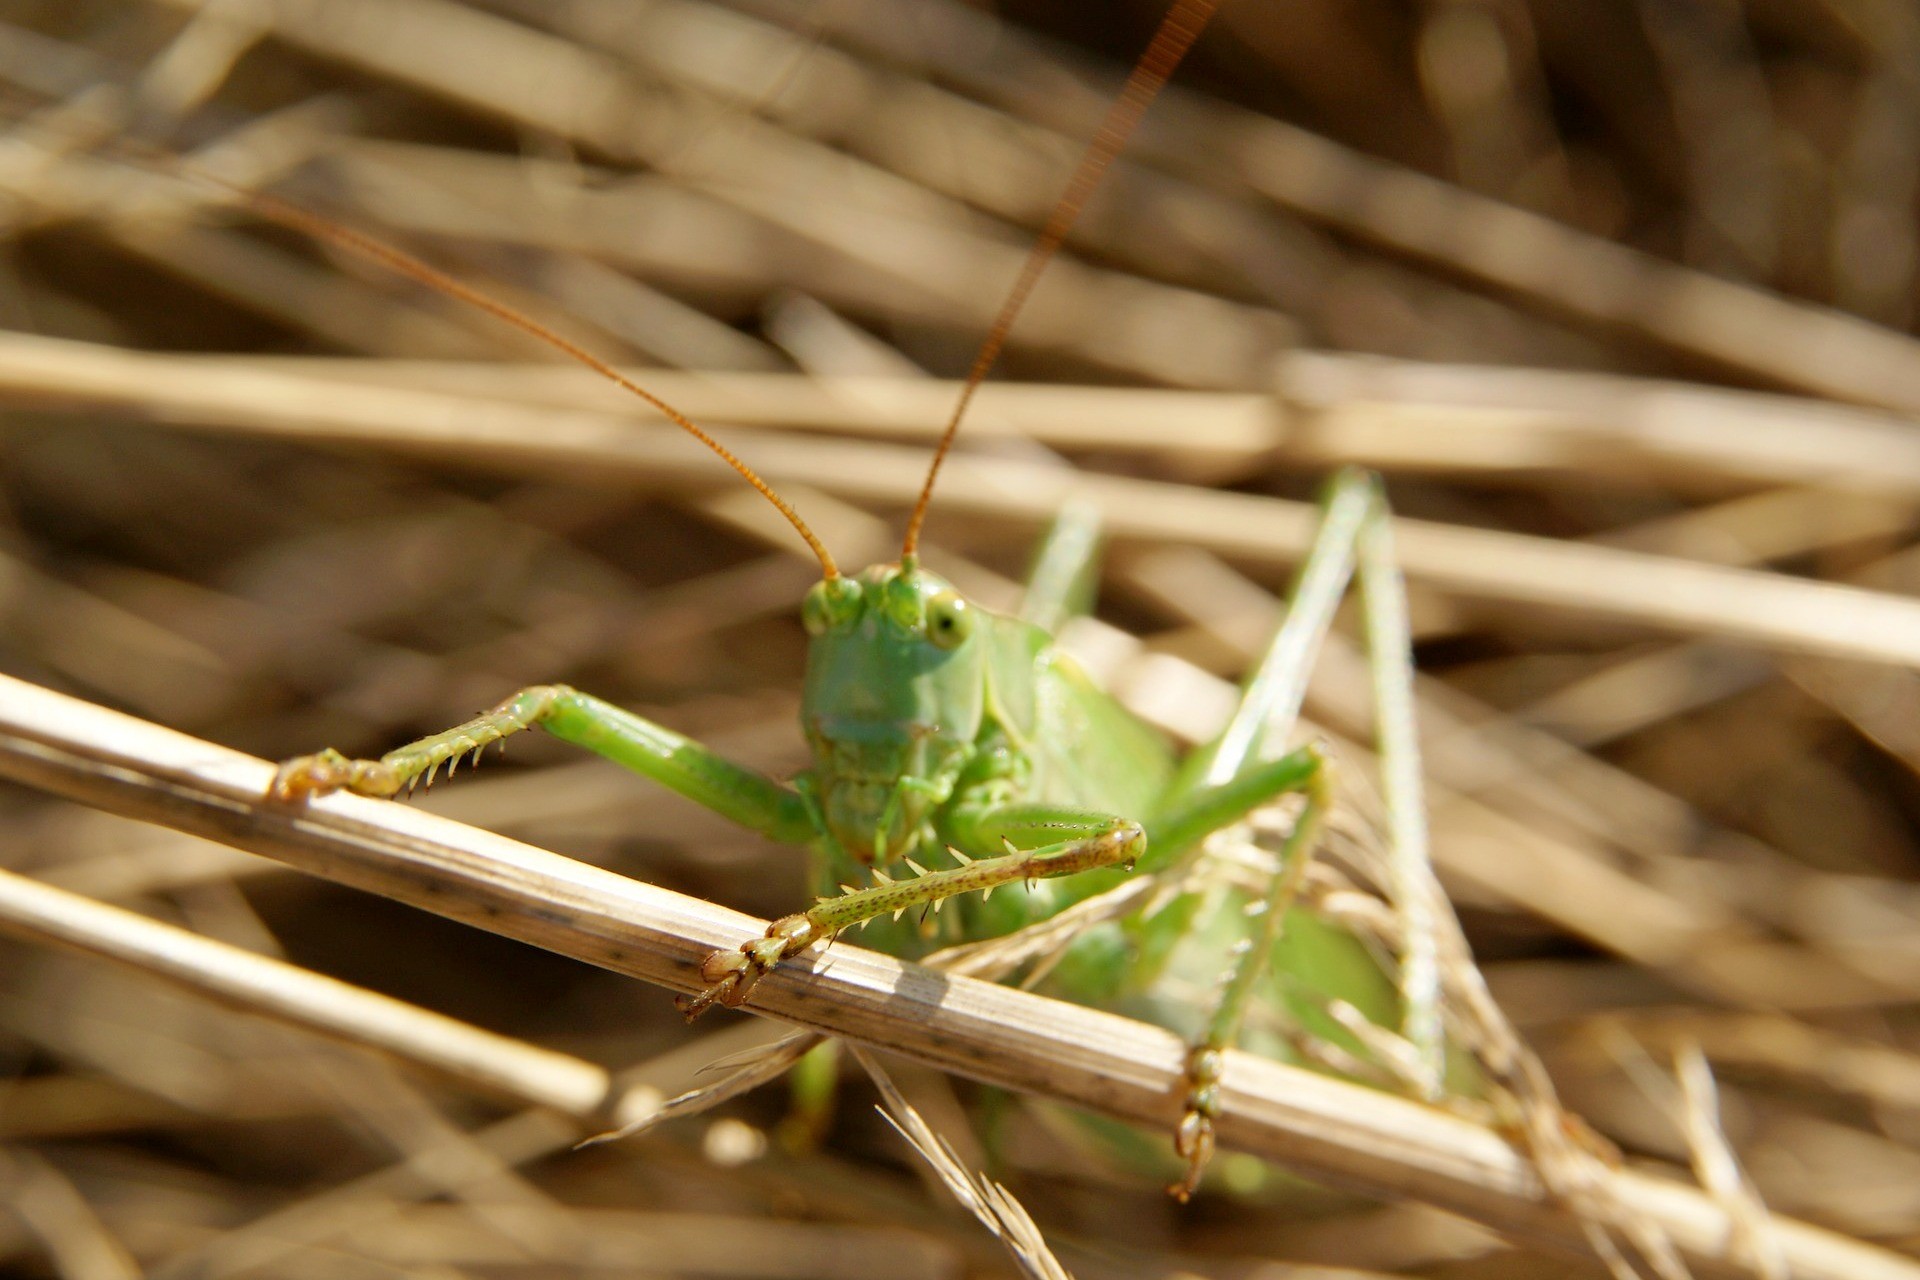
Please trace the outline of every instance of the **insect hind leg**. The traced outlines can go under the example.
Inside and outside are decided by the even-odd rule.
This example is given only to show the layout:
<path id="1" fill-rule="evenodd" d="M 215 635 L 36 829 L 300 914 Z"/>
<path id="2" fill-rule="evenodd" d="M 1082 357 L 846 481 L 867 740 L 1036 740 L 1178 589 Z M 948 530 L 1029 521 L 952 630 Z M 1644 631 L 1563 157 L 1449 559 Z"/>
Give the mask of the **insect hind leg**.
<path id="1" fill-rule="evenodd" d="M 1098 508 L 1083 502 L 1069 502 L 1050 525 L 1037 548 L 1019 611 L 1020 618 L 1050 633 L 1058 632 L 1066 620 L 1089 612 L 1101 536 L 1101 516 Z"/>
<path id="2" fill-rule="evenodd" d="M 1388 828 L 1388 896 L 1400 921 L 1399 984 L 1402 1008 L 1402 1036 L 1410 1048 L 1408 1079 L 1417 1094 L 1430 1101 L 1441 1094 L 1445 1064 L 1440 1008 L 1439 914 L 1433 905 L 1444 897 L 1432 870 L 1414 703 L 1412 644 L 1405 583 L 1393 554 L 1391 520 L 1382 498 L 1364 527 L 1359 542 L 1359 580 L 1368 656 L 1372 675 L 1376 742 Z"/>
<path id="3" fill-rule="evenodd" d="M 1393 557 L 1390 517 L 1377 476 L 1350 468 L 1334 477 L 1323 500 L 1323 523 L 1296 580 L 1286 619 L 1244 689 L 1242 701 L 1226 730 L 1185 765 L 1160 823 L 1186 827 L 1170 844 L 1193 840 L 1222 824 L 1202 816 L 1238 789 L 1254 795 L 1301 753 L 1260 764 L 1262 744 L 1290 728 L 1303 698 L 1307 674 L 1350 580 L 1357 577 L 1374 690 L 1375 731 L 1388 824 L 1387 892 L 1401 923 L 1398 983 L 1402 1036 L 1409 1049 L 1398 1072 L 1416 1095 L 1438 1097 L 1444 1069 L 1435 895 L 1440 892 L 1431 872 L 1413 708 L 1411 639 L 1404 583 Z M 1298 788 L 1308 799 L 1282 851 L 1280 867 L 1264 900 L 1255 904 L 1256 933 L 1235 956 L 1213 1015 L 1189 1052 L 1187 1105 L 1175 1140 L 1188 1164 L 1187 1176 L 1171 1190 L 1182 1199 L 1191 1193 L 1211 1152 L 1223 1050 L 1236 1042 L 1255 986 L 1267 969 L 1286 914 L 1305 876 L 1313 848 L 1331 805 L 1331 772 L 1323 767 L 1302 774 L 1292 786 L 1274 786 L 1269 794 Z"/>

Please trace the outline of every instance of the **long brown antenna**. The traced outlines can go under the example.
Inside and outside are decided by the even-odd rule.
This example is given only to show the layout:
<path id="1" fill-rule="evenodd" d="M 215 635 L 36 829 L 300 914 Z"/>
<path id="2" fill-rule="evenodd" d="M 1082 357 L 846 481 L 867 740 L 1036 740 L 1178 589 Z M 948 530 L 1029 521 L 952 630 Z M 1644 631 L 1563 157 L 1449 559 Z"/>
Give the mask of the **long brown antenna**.
<path id="1" fill-rule="evenodd" d="M 721 457 L 790 522 L 817 557 L 828 580 L 839 576 L 837 565 L 824 544 L 796 512 L 772 487 L 730 450 L 671 405 L 626 377 L 611 365 L 517 309 L 458 280 L 394 246 L 281 199 L 177 163 L 169 167 L 193 179 L 230 191 L 267 219 L 375 261 L 404 276 L 486 312 L 558 350 L 642 400 Z"/>
<path id="2" fill-rule="evenodd" d="M 1063 243 L 1086 203 L 1160 91 L 1217 8 L 1218 0 L 1176 0 L 1089 144 L 978 351 L 962 391 L 937 446 L 922 489 L 907 526 L 902 553 L 903 559 L 914 557 L 937 478 L 972 399 L 1003 348 L 1013 324 L 1047 265 Z"/>

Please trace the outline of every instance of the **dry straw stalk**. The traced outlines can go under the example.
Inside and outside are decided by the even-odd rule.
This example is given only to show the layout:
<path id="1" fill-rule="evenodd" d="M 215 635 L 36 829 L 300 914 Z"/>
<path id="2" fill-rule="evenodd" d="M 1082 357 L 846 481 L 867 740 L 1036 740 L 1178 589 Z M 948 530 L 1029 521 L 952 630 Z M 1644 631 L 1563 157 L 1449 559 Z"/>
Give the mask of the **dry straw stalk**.
<path id="1" fill-rule="evenodd" d="M 270 367 L 189 363 L 85 343 L 13 335 L 0 337 L 0 397 L 124 409 L 170 424 L 257 437 L 369 447 L 491 468 L 653 488 L 694 478 L 732 479 L 718 460 L 686 446 L 677 433 L 615 413 L 559 412 L 435 392 L 313 378 Z M 1512 533 L 1397 517 L 1393 538 L 1407 576 L 1464 598 L 1557 608 L 1692 634 L 1718 635 L 1791 650 L 1920 666 L 1920 601 L 1847 586 Z M 1202 546 L 1257 562 L 1290 562 L 1304 553 L 1317 522 L 1312 504 L 1127 477 L 1091 475 L 1019 461 L 968 456 L 955 458 L 942 490 L 943 509 L 1036 523 L 1050 519 L 1070 497 L 1097 504 L 1115 536 Z M 812 486 L 857 501 L 910 501 L 926 472 L 927 450 L 730 430 L 729 438 L 767 479 L 783 487 Z"/>
<path id="2" fill-rule="evenodd" d="M 273 766 L 260 760 L 10 678 L 0 682 L 0 774 L 96 807 L 198 834 L 611 970 L 680 990 L 692 989 L 699 957 L 757 934 L 764 922 L 393 803 L 338 796 L 295 810 L 261 802 Z M 1182 1046 L 1170 1032 L 1123 1018 L 932 970 L 842 944 L 777 972 L 756 991 L 756 1010 L 799 1025 L 869 1043 L 978 1080 L 1048 1096 L 1151 1127 L 1170 1127 L 1178 1107 Z M 1546 1197 L 1524 1153 L 1494 1133 L 1437 1110 L 1245 1054 L 1231 1055 L 1221 1135 L 1231 1147 L 1283 1161 L 1304 1173 L 1375 1194 L 1422 1199 L 1528 1238 L 1576 1248 L 1583 1234 L 1576 1217 Z M 1671 1238 L 1699 1274 L 1742 1274 L 1735 1225 L 1721 1206 L 1695 1189 L 1624 1171 L 1613 1176 L 1616 1198 Z M 1920 1264 L 1816 1228 L 1782 1220 L 1777 1235 L 1792 1276 L 1838 1280 L 1920 1276 Z M 68 928 L 65 942 L 100 950 L 87 942 Z"/>

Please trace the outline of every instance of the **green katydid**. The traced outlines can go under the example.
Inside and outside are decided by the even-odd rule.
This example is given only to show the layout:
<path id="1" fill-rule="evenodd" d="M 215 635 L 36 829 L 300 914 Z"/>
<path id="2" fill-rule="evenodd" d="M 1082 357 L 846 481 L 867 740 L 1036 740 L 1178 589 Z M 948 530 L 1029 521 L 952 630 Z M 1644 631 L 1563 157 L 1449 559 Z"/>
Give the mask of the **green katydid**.
<path id="1" fill-rule="evenodd" d="M 1288 614 L 1223 733 L 1178 761 L 1160 737 L 1096 687 L 1055 644 L 1049 628 L 1065 615 L 1097 541 L 1085 518 L 1065 517 L 1045 542 L 1021 613 L 1002 617 L 972 604 L 919 561 L 919 537 L 940 467 L 968 406 L 1034 283 L 1134 125 L 1211 13 L 1213 0 L 1178 0 L 1111 110 L 996 319 L 936 452 L 897 561 L 845 577 L 807 524 L 753 472 L 693 423 L 597 359 L 508 308 L 385 246 L 264 197 L 248 197 L 271 216 L 375 257 L 535 333 L 649 402 L 728 461 L 787 517 L 819 558 L 824 575 L 801 604 L 810 643 L 801 714 L 814 765 L 787 784 L 733 763 L 669 729 L 563 685 L 529 687 L 474 720 L 367 761 L 329 750 L 285 762 L 272 787 L 283 800 L 343 791 L 392 797 L 495 742 L 535 725 L 624 765 L 775 841 L 811 848 L 821 898 L 739 949 L 712 953 L 701 966 L 706 988 L 680 1005 L 690 1020 L 714 1005 L 740 1006 L 770 968 L 851 926 L 915 914 L 912 928 L 882 928 L 881 946 L 909 953 L 1022 928 L 1139 874 L 1191 869 L 1207 837 L 1289 792 L 1303 800 L 1265 889 L 1242 897 L 1194 894 L 1175 906 L 1090 929 L 1052 970 L 1046 990 L 1080 1000 L 1122 1003 L 1169 1022 L 1189 1038 L 1188 1093 L 1174 1144 L 1187 1169 L 1174 1192 L 1191 1193 L 1213 1149 L 1221 1049 L 1239 1042 L 1260 998 L 1295 993 L 1296 1013 L 1313 1016 L 1298 987 L 1335 994 L 1383 1021 L 1401 1010 L 1423 1088 L 1437 1088 L 1440 1054 L 1431 951 L 1409 943 L 1397 994 L 1357 943 L 1290 907 L 1331 800 L 1328 760 L 1319 746 L 1271 752 L 1298 711 L 1310 662 L 1357 567 L 1376 669 L 1396 856 L 1424 858 L 1418 773 L 1411 737 L 1407 627 L 1378 481 L 1362 472 L 1341 473 L 1330 486 L 1320 536 L 1297 578 Z M 1174 976 L 1205 985 L 1223 971 L 1227 982 L 1207 1001 L 1157 995 Z"/>

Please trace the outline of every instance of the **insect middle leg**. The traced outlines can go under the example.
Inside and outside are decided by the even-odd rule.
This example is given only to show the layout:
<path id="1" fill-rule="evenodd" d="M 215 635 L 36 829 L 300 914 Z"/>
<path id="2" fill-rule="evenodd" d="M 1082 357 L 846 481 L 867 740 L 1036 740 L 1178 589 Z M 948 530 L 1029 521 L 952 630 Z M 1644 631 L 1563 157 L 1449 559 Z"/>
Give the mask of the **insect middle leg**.
<path id="1" fill-rule="evenodd" d="M 1253 935 L 1245 940 L 1203 1031 L 1190 1045 L 1186 1065 L 1187 1092 L 1182 1117 L 1175 1133 L 1175 1153 L 1188 1163 L 1185 1175 L 1168 1190 L 1183 1203 L 1190 1198 L 1213 1153 L 1224 1049 L 1236 1043 L 1260 980 L 1265 974 L 1287 915 L 1297 897 L 1332 802 L 1332 765 L 1316 752 L 1319 765 L 1308 777 L 1304 805 L 1280 852 L 1277 872 L 1270 882 L 1266 896 L 1252 905 L 1249 914 L 1258 922 Z"/>

